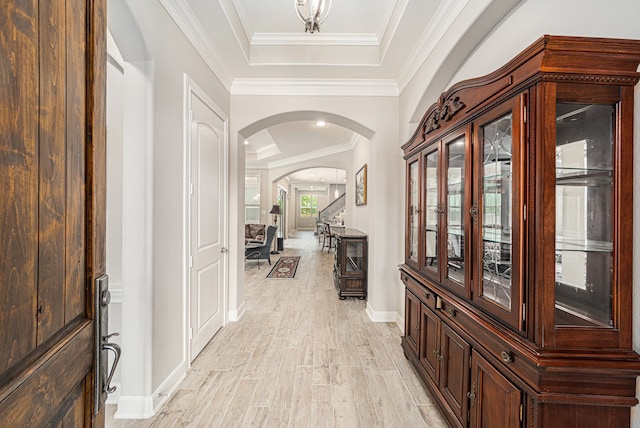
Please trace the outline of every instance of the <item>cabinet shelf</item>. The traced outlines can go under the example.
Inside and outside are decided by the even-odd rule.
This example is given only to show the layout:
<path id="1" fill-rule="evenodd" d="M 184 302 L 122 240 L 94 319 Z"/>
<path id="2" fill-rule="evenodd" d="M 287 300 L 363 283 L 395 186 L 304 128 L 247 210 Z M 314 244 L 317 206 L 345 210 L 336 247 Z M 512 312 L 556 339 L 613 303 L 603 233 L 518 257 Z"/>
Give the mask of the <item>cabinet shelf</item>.
<path id="1" fill-rule="evenodd" d="M 613 180 L 612 173 L 614 172 L 610 169 L 593 169 L 571 168 L 562 168 L 556 167 L 556 184 L 566 186 L 592 186 L 611 185 Z"/>
<path id="2" fill-rule="evenodd" d="M 482 240 L 486 242 L 490 242 L 502 244 L 511 244 L 512 240 L 511 229 L 504 229 L 488 228 L 484 227 L 482 233 Z"/>
<path id="3" fill-rule="evenodd" d="M 451 225 L 451 224 L 447 226 L 447 233 L 450 235 L 460 236 L 464 236 L 464 229 L 458 225 Z"/>
<path id="4" fill-rule="evenodd" d="M 455 194 L 459 194 L 462 192 L 464 184 L 463 182 L 448 182 L 447 184 L 448 190 L 447 188 L 449 195 Z"/>
<path id="5" fill-rule="evenodd" d="M 576 239 L 562 238 L 556 240 L 556 251 L 586 252 L 607 253 L 613 253 L 613 245 L 611 242 L 582 239 Z"/>

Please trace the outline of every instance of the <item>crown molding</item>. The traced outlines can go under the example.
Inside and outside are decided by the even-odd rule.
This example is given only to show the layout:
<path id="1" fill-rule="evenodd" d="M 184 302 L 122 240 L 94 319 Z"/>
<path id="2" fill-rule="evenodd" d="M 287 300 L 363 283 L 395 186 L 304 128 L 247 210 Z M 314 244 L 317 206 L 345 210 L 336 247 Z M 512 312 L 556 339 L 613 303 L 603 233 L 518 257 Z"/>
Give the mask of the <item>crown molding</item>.
<path id="1" fill-rule="evenodd" d="M 273 156 L 280 154 L 281 152 L 279 148 L 275 142 L 272 143 L 264 147 L 260 148 L 256 150 L 256 160 L 260 160 Z"/>
<path id="2" fill-rule="evenodd" d="M 231 91 L 231 95 L 281 95 L 304 96 L 399 96 L 399 91 L 395 80 L 391 79 L 293 79 L 259 78 L 255 79 L 245 78 L 238 78 L 233 80 Z"/>
<path id="3" fill-rule="evenodd" d="M 341 34 L 337 33 L 323 34 L 316 33 L 312 34 L 304 33 L 299 34 L 283 33 L 254 33 L 251 42 L 251 46 L 294 46 L 298 45 L 347 46 L 380 46 L 380 41 L 375 34 Z"/>
<path id="4" fill-rule="evenodd" d="M 408 57 L 409 59 L 402 68 L 397 78 L 398 86 L 400 91 L 404 90 L 411 80 L 435 49 L 438 43 L 445 35 L 455 20 L 460 14 L 470 0 L 453 0 L 442 2 L 430 22 L 426 25 L 427 31 L 423 33 L 420 39 Z"/>
<path id="5" fill-rule="evenodd" d="M 220 54 L 214 46 L 191 9 L 184 0 L 158 0 L 180 29 L 185 35 L 225 88 L 230 91 L 232 84 L 232 80 L 225 70 L 225 62 Z"/>
<path id="6" fill-rule="evenodd" d="M 395 2 L 394 7 L 387 21 L 387 25 L 383 30 L 380 36 L 380 62 L 382 63 L 394 37 L 400 26 L 400 22 L 406 8 L 408 6 L 409 0 L 399 0 Z"/>
<path id="7" fill-rule="evenodd" d="M 355 133 L 349 142 L 328 147 L 315 151 L 309 152 L 296 156 L 294 156 L 268 163 L 267 164 L 269 169 L 282 167 L 298 163 L 316 159 L 320 157 L 328 156 L 353 150 L 356 144 L 362 137 Z"/>

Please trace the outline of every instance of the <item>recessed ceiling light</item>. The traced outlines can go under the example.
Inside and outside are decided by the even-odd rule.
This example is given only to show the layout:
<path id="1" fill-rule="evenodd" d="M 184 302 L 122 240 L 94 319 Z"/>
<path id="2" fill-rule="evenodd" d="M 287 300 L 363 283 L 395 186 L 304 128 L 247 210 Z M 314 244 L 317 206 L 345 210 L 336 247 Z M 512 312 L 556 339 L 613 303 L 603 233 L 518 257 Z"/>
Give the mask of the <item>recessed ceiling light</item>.
<path id="1" fill-rule="evenodd" d="M 248 139 L 247 141 L 246 139 L 244 142 L 244 145 L 248 145 L 249 143 Z"/>
<path id="2" fill-rule="evenodd" d="M 322 127 L 326 126 L 326 122 L 322 120 L 319 120 L 315 122 L 315 125 L 318 127 Z"/>

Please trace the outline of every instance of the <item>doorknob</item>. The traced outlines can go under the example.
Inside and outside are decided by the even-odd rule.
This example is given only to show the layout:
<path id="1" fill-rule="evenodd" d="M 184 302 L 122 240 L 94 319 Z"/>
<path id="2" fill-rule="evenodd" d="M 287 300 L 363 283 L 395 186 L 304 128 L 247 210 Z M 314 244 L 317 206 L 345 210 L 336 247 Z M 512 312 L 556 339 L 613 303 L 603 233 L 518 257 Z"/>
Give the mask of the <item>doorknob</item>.
<path id="1" fill-rule="evenodd" d="M 220 251 L 221 253 L 225 253 L 229 251 L 228 248 L 227 248 L 223 246 Z"/>

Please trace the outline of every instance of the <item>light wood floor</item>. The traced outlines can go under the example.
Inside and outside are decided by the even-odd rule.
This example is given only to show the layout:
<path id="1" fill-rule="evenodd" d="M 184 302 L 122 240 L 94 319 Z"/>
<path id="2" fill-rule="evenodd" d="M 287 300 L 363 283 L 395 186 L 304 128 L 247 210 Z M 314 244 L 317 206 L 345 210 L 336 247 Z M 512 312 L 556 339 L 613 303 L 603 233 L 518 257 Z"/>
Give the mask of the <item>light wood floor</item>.
<path id="1" fill-rule="evenodd" d="M 286 240 L 283 255 L 300 255 L 301 259 L 295 279 L 265 279 L 271 267 L 263 261 L 260 267 L 253 261 L 247 262 L 245 274 L 246 311 L 240 321 L 228 324 L 221 329 L 194 362 L 187 376 L 171 399 L 154 418 L 145 420 L 113 420 L 114 406 L 107 406 L 107 427 L 161 427 L 184 426 L 215 427 L 447 427 L 446 423 L 404 356 L 400 344 L 400 331 L 395 323 L 372 323 L 365 313 L 365 302 L 354 298 L 338 299 L 332 280 L 333 250 L 321 252 L 320 247 L 312 232 L 298 232 L 297 236 Z M 280 256 L 272 254 L 272 264 Z"/>

